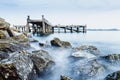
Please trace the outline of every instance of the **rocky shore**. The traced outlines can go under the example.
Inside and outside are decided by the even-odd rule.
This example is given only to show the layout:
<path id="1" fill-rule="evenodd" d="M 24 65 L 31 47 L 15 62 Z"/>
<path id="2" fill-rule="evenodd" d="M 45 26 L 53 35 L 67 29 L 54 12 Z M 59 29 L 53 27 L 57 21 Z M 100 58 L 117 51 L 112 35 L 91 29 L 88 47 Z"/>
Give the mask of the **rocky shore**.
<path id="1" fill-rule="evenodd" d="M 58 48 L 70 49 L 70 52 L 68 53 L 72 53 L 68 56 L 74 61 L 70 61 L 75 65 L 69 67 L 71 68 L 70 71 L 71 71 L 73 75 L 77 76 L 76 79 L 79 80 L 79 79 L 86 80 L 91 77 L 97 77 L 97 75 L 100 75 L 105 73 L 107 67 L 100 62 L 101 59 L 107 63 L 111 63 L 115 61 L 119 61 L 120 59 L 120 54 L 112 54 L 101 56 L 101 52 L 96 46 L 90 45 L 82 45 L 78 47 L 75 47 L 73 48 L 71 43 L 67 41 L 63 41 L 58 38 L 55 38 L 49 42 L 51 43 L 49 44 L 42 43 L 37 40 L 34 39 L 26 33 L 20 33 L 16 35 L 16 30 L 10 28 L 10 24 L 4 20 L 5 19 L 0 18 L 0 80 L 37 80 L 39 76 L 40 78 L 41 76 L 41 74 L 48 73 L 53 68 L 56 63 L 52 56 L 50 55 L 48 51 L 40 49 L 38 50 L 27 51 L 31 48 L 30 43 L 38 42 L 38 44 L 41 48 L 45 49 L 46 48 L 52 48 L 50 49 L 56 48 L 60 49 Z M 120 78 L 120 71 L 116 71 L 116 72 L 111 73 L 104 78 L 106 80 L 119 80 Z M 61 73 L 60 80 L 74 80 L 70 77 L 72 76 L 62 75 Z M 82 76 L 86 76 L 86 78 L 79 78 Z M 78 60 L 82 59 L 82 61 L 80 61 Z"/>

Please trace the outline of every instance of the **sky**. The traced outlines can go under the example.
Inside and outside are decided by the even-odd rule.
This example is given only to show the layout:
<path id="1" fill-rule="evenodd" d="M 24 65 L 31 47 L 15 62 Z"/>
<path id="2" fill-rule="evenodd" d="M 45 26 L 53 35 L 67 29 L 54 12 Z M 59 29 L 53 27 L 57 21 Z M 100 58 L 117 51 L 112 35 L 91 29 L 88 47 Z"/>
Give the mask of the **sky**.
<path id="1" fill-rule="evenodd" d="M 53 25 L 59 25 L 57 24 L 64 25 L 73 25 L 71 24 L 78 25 L 86 25 L 90 28 L 120 28 L 120 0 L 1 0 L 0 3 L 0 17 L 5 18 L 11 25 L 25 25 L 26 23 L 26 19 L 29 14 L 31 17 L 31 19 L 41 19 L 41 15 L 44 15 L 47 20 Z"/>

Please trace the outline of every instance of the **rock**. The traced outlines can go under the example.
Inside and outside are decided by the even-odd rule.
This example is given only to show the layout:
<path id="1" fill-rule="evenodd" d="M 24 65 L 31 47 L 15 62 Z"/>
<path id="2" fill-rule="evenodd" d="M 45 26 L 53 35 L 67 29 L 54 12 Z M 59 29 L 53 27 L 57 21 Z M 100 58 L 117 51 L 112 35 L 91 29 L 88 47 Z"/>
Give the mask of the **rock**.
<path id="1" fill-rule="evenodd" d="M 98 74 L 99 75 L 103 73 L 104 71 L 104 67 L 103 66 L 99 64 L 97 60 L 88 61 L 84 60 L 86 61 L 82 61 L 78 63 L 77 63 L 73 69 L 74 74 L 80 76 L 78 75 L 82 75 L 82 77 L 87 77 L 85 78 L 95 76 Z"/>
<path id="2" fill-rule="evenodd" d="M 10 67 L 9 73 L 5 72 L 4 71 L 7 71 L 9 68 L 9 66 L 8 67 L 7 69 L 6 66 L 0 67 L 0 70 L 2 70 L 4 67 L 4 70 L 2 71 L 0 71 L 0 73 L 1 73 L 3 78 L 9 78 L 9 74 L 10 76 L 11 74 L 10 79 L 6 79 L 9 80 L 32 80 L 34 76 L 38 75 L 36 74 L 36 70 L 35 69 L 32 61 L 29 57 L 28 55 L 30 54 L 25 51 L 20 51 L 22 52 L 16 52 L 10 55 L 10 57 L 6 59 L 2 60 L 0 66 L 5 65 L 9 65 L 12 67 L 11 69 Z M 4 76 L 3 75 L 6 75 L 7 73 L 7 76 Z M 4 74 L 2 74 L 3 73 L 4 72 Z M 15 79 L 14 78 L 15 76 Z"/>
<path id="3" fill-rule="evenodd" d="M 78 51 L 78 52 L 71 53 L 73 54 L 71 56 L 75 58 L 89 58 L 87 59 L 91 58 L 95 58 L 96 56 L 90 53 L 82 51 Z"/>
<path id="4" fill-rule="evenodd" d="M 52 58 L 48 53 L 47 51 L 41 50 L 36 50 L 38 51 L 33 51 L 31 55 L 30 56 L 31 59 L 36 67 L 39 71 L 40 72 L 42 72 L 52 67 L 54 63 L 53 59 Z"/>
<path id="5" fill-rule="evenodd" d="M 11 38 L 13 39 L 20 42 L 28 42 L 29 41 L 27 37 L 23 34 L 19 34 L 21 35 L 18 35 Z"/>
<path id="6" fill-rule="evenodd" d="M 4 39 L 8 37 L 13 37 L 14 35 L 14 34 L 10 28 L 10 24 L 4 20 L 5 19 L 0 18 L 0 39 Z"/>
<path id="7" fill-rule="evenodd" d="M 9 23 L 4 20 L 6 19 L 0 18 L 0 28 L 9 28 L 10 24 Z"/>
<path id="8" fill-rule="evenodd" d="M 7 53 L 3 53 L 5 52 L 0 51 L 0 61 L 9 57 L 9 54 Z"/>
<path id="9" fill-rule="evenodd" d="M 29 48 L 30 46 L 29 39 L 23 34 L 21 34 L 10 38 L 11 42 L 13 42 L 13 43 L 18 45 L 23 48 Z"/>
<path id="10" fill-rule="evenodd" d="M 55 39 L 51 40 L 51 45 L 57 47 L 71 47 L 71 44 L 70 43 L 66 41 L 62 41 L 58 38 L 53 38 Z"/>
<path id="11" fill-rule="evenodd" d="M 18 45 L 12 43 L 6 42 L 4 43 L 0 43 L 0 51 L 6 53 L 10 53 L 14 52 L 18 50 L 22 50 L 21 49 Z"/>
<path id="12" fill-rule="evenodd" d="M 39 43 L 39 46 L 42 47 L 46 47 L 47 48 L 51 46 L 44 43 Z"/>
<path id="13" fill-rule="evenodd" d="M 5 34 L 1 29 L 0 31 L 0 39 L 6 39 L 7 38 Z"/>
<path id="14" fill-rule="evenodd" d="M 72 78 L 65 76 L 61 75 L 61 79 L 59 80 L 74 80 Z"/>
<path id="15" fill-rule="evenodd" d="M 79 51 L 83 51 L 88 52 L 94 54 L 99 54 L 101 52 L 94 46 L 88 45 L 84 45 L 73 49 L 74 52 Z"/>
<path id="16" fill-rule="evenodd" d="M 29 41 L 32 42 L 38 42 L 38 40 L 31 38 L 29 38 Z"/>
<path id="17" fill-rule="evenodd" d="M 18 74 L 16 68 L 12 65 L 14 64 L 0 64 L 0 80 L 22 80 Z"/>
<path id="18" fill-rule="evenodd" d="M 110 54 L 106 56 L 101 56 L 101 58 L 103 58 L 107 60 L 120 60 L 120 54 Z"/>
<path id="19" fill-rule="evenodd" d="M 116 71 L 116 72 L 110 74 L 106 76 L 104 80 L 120 80 L 120 71 Z"/>

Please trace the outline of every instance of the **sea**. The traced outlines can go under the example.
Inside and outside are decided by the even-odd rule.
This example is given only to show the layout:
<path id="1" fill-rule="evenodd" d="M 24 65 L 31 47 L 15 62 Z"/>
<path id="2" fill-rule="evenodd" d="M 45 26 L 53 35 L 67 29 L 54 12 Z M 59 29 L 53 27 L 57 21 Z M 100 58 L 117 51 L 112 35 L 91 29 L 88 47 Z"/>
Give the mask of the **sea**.
<path id="1" fill-rule="evenodd" d="M 38 35 L 32 36 L 40 42 L 43 43 L 50 45 L 50 41 L 56 37 L 63 41 L 67 41 L 71 43 L 72 47 L 73 48 L 78 47 L 84 45 L 90 45 L 94 46 L 100 51 L 99 56 L 94 57 L 94 58 L 89 55 L 89 57 L 86 57 L 82 59 L 75 59 L 75 60 L 70 57 L 72 53 L 72 49 L 66 48 L 58 48 L 54 47 L 50 48 L 44 48 L 39 46 L 38 43 L 31 43 L 31 46 L 35 48 L 37 50 L 41 49 L 45 50 L 49 52 L 50 56 L 52 56 L 53 60 L 54 60 L 55 64 L 50 70 L 46 72 L 42 75 L 39 76 L 38 80 L 60 80 L 60 76 L 62 75 L 71 77 L 74 80 L 104 80 L 104 79 L 107 75 L 116 71 L 120 70 L 120 61 L 107 62 L 109 61 L 99 59 L 100 56 L 105 56 L 111 54 L 120 54 L 120 31 L 87 31 L 87 33 L 55 33 L 45 36 L 36 36 Z M 93 74 L 89 74 L 89 70 L 91 69 L 91 61 L 95 60 L 95 58 L 101 67 L 102 65 L 102 69 L 95 71 L 93 71 Z"/>

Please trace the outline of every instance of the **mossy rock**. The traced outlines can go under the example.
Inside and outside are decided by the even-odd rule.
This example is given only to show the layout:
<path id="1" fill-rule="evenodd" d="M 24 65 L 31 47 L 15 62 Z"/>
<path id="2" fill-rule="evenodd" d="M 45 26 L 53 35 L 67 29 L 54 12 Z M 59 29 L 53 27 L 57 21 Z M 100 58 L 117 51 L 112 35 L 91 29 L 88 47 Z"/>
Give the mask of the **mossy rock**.
<path id="1" fill-rule="evenodd" d="M 22 80 L 17 73 L 17 71 L 15 67 L 14 68 L 13 64 L 0 64 L 0 80 Z"/>
<path id="2" fill-rule="evenodd" d="M 53 38 L 55 39 L 51 40 L 51 45 L 57 47 L 71 47 L 71 44 L 70 43 L 66 41 L 62 41 L 58 38 Z"/>
<path id="3" fill-rule="evenodd" d="M 0 30 L 0 39 L 6 39 L 6 36 L 2 30 Z"/>
<path id="4" fill-rule="evenodd" d="M 29 41 L 27 37 L 23 34 L 19 34 L 21 35 L 14 36 L 13 39 L 18 41 L 21 42 L 28 42 Z"/>

